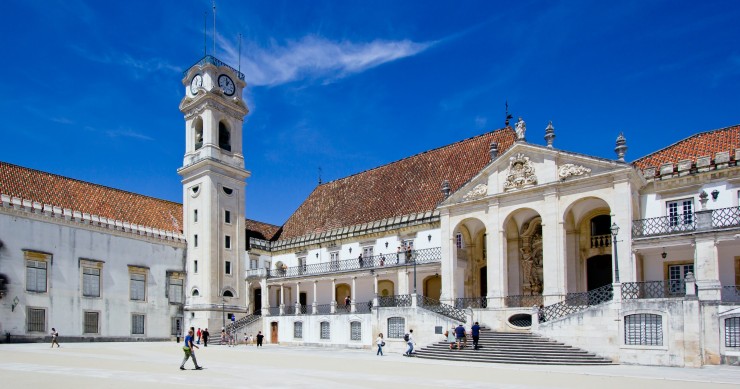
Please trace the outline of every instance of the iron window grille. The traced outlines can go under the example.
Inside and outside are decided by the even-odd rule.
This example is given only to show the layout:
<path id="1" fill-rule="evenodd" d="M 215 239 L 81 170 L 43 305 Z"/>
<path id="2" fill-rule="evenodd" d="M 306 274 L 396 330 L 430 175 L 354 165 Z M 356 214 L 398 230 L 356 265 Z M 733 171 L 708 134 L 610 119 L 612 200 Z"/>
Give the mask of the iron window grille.
<path id="1" fill-rule="evenodd" d="M 83 267 L 83 296 L 88 297 L 100 297 L 100 269 L 87 267 Z"/>
<path id="2" fill-rule="evenodd" d="M 387 333 L 389 338 L 396 339 L 403 339 L 405 332 L 405 319 L 401 317 L 392 317 L 387 319 L 388 329 Z"/>
<path id="3" fill-rule="evenodd" d="M 99 333 L 99 312 L 84 312 L 84 326 L 83 330 L 85 334 L 95 334 Z"/>
<path id="4" fill-rule="evenodd" d="M 302 339 L 302 322 L 296 321 L 298 322 L 294 322 L 294 338 L 297 339 Z"/>
<path id="5" fill-rule="evenodd" d="M 183 318 L 178 316 L 172 318 L 171 327 L 171 335 L 177 336 L 178 335 L 182 334 L 182 324 Z"/>
<path id="6" fill-rule="evenodd" d="M 325 340 L 329 340 L 330 338 L 330 323 L 328 322 L 321 322 L 320 325 L 320 339 Z"/>
<path id="7" fill-rule="evenodd" d="M 141 314 L 132 314 L 132 328 L 131 333 L 134 335 L 142 335 L 144 334 L 145 322 L 145 315 Z"/>
<path id="8" fill-rule="evenodd" d="M 740 317 L 733 317 L 725 319 L 725 347 L 740 347 Z"/>
<path id="9" fill-rule="evenodd" d="M 46 329 L 45 324 L 45 309 L 33 308 L 27 308 L 27 326 L 28 332 L 45 332 Z"/>
<path id="10" fill-rule="evenodd" d="M 655 314 L 634 314 L 625 316 L 624 324 L 625 326 L 625 345 L 638 345 L 663 346 L 663 339 L 662 316 Z"/>
<path id="11" fill-rule="evenodd" d="M 351 335 L 350 340 L 355 341 L 359 341 L 362 339 L 361 336 L 362 332 L 361 331 L 361 322 L 356 322 L 356 321 L 350 323 L 351 329 L 350 327 L 351 333 Z"/>
<path id="12" fill-rule="evenodd" d="M 35 292 L 45 293 L 47 290 L 47 263 L 44 261 L 26 260 L 26 291 Z"/>
<path id="13" fill-rule="evenodd" d="M 144 274 L 140 274 L 132 273 L 130 276 L 130 299 L 137 301 L 144 301 L 146 297 L 146 277 Z"/>

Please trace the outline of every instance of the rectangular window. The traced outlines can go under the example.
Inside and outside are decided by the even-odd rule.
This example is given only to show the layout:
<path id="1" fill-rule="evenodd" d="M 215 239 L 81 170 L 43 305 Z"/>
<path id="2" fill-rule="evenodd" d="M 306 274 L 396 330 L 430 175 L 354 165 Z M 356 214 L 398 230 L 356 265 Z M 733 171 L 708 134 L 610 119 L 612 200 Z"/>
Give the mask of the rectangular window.
<path id="1" fill-rule="evenodd" d="M 45 309 L 32 308 L 28 307 L 27 310 L 27 332 L 46 332 L 45 319 Z"/>
<path id="2" fill-rule="evenodd" d="M 44 293 L 47 291 L 47 261 L 26 260 L 26 291 Z"/>
<path id="3" fill-rule="evenodd" d="M 725 347 L 740 347 L 740 317 L 733 317 L 725 319 Z"/>
<path id="4" fill-rule="evenodd" d="M 178 335 L 182 335 L 182 326 L 183 318 L 181 317 L 172 317 L 171 328 L 171 335 L 177 336 Z"/>
<path id="5" fill-rule="evenodd" d="M 225 238 L 225 248 L 227 249 L 231 249 L 231 240 L 230 236 L 226 235 Z"/>
<path id="6" fill-rule="evenodd" d="M 145 331 L 144 332 L 145 326 L 145 315 L 141 314 L 132 314 L 132 326 L 131 333 L 134 335 L 144 335 Z"/>
<path id="7" fill-rule="evenodd" d="M 661 346 L 663 343 L 662 316 L 654 314 L 635 314 L 625 316 L 624 326 L 625 345 L 644 345 Z"/>
<path id="8" fill-rule="evenodd" d="M 667 202 L 666 206 L 669 218 L 669 225 L 672 227 L 693 226 L 693 199 L 684 199 L 680 200 Z"/>
<path id="9" fill-rule="evenodd" d="M 328 322 L 321 322 L 320 325 L 320 339 L 325 340 L 329 340 L 330 338 L 330 323 Z"/>
<path id="10" fill-rule="evenodd" d="M 387 329 L 388 338 L 397 339 L 403 339 L 405 332 L 405 319 L 401 317 L 392 317 L 388 319 L 388 331 Z"/>
<path id="11" fill-rule="evenodd" d="M 193 244 L 196 249 L 198 246 L 198 236 L 196 233 L 194 236 Z"/>
<path id="12" fill-rule="evenodd" d="M 198 221 L 198 211 L 199 210 L 195 209 L 193 215 L 194 222 L 197 223 Z"/>
<path id="13" fill-rule="evenodd" d="M 198 273 L 198 261 L 196 260 L 194 260 L 194 264 L 193 264 L 194 266 L 193 267 L 194 273 Z"/>
<path id="14" fill-rule="evenodd" d="M 334 271 L 338 270 L 339 266 L 339 252 L 337 251 L 333 251 L 335 252 L 330 252 L 330 264 L 331 270 L 335 270 Z"/>
<path id="15" fill-rule="evenodd" d="M 100 297 L 100 268 L 83 267 L 83 296 L 88 297 Z"/>
<path id="16" fill-rule="evenodd" d="M 256 259 L 250 259 L 250 269 L 257 269 L 258 267 L 258 260 Z"/>
<path id="17" fill-rule="evenodd" d="M 374 249 L 373 246 L 366 246 L 362 248 L 363 252 L 362 251 L 363 257 L 364 258 L 369 258 L 373 257 L 374 253 Z"/>
<path id="18" fill-rule="evenodd" d="M 455 236 L 455 244 L 457 249 L 461 249 L 463 246 L 463 239 L 462 234 L 458 232 Z"/>
<path id="19" fill-rule="evenodd" d="M 232 270 L 231 267 L 231 262 L 229 261 L 225 261 L 225 274 L 230 275 Z"/>
<path id="20" fill-rule="evenodd" d="M 670 265 L 667 267 L 668 273 L 668 278 L 670 290 L 671 293 L 677 293 L 682 295 L 685 291 L 684 280 L 686 276 L 689 272 L 694 272 L 694 264 L 678 264 L 676 265 Z"/>
<path id="21" fill-rule="evenodd" d="M 409 239 L 407 240 L 403 240 L 402 243 L 402 248 L 406 250 L 413 250 L 414 248 L 414 243 L 413 239 Z"/>
<path id="22" fill-rule="evenodd" d="M 83 333 L 88 334 L 95 334 L 99 333 L 99 313 L 95 312 L 85 311 L 84 314 L 84 324 Z"/>
<path id="23" fill-rule="evenodd" d="M 168 295 L 170 303 L 180 304 L 183 303 L 183 279 L 171 277 L 169 279 L 168 291 Z"/>
<path id="24" fill-rule="evenodd" d="M 350 339 L 354 341 L 359 341 L 362 339 L 361 336 L 361 322 L 351 322 L 351 337 Z"/>
<path id="25" fill-rule="evenodd" d="M 224 215 L 224 220 L 226 224 L 230 224 L 231 222 L 230 212 L 229 210 L 225 210 Z"/>
<path id="26" fill-rule="evenodd" d="M 146 274 L 130 273 L 130 299 L 137 301 L 144 301 L 146 298 Z"/>
<path id="27" fill-rule="evenodd" d="M 294 338 L 297 339 L 302 339 L 302 322 L 294 322 Z"/>

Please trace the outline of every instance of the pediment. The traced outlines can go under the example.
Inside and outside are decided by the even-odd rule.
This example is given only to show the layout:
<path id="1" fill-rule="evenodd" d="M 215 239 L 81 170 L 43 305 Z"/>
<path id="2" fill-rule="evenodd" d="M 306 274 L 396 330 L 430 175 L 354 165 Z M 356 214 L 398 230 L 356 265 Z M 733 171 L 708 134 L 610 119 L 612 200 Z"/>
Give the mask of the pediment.
<path id="1" fill-rule="evenodd" d="M 530 144 L 523 142 L 517 142 L 504 153 L 494 160 L 468 182 L 461 187 L 441 204 L 446 205 L 468 202 L 495 195 L 514 193 L 534 187 L 546 185 L 558 182 L 565 182 L 587 178 L 597 175 L 601 175 L 612 171 L 623 170 L 627 164 L 617 161 Z"/>

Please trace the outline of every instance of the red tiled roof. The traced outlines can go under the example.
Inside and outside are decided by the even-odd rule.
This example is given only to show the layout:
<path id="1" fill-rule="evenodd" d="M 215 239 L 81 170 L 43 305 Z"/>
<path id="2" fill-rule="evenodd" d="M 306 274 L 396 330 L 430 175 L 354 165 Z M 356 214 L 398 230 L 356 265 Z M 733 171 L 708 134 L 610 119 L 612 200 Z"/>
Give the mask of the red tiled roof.
<path id="1" fill-rule="evenodd" d="M 453 193 L 490 162 L 489 148 L 492 141 L 498 142 L 500 155 L 513 144 L 516 136 L 512 128 L 504 128 L 419 154 L 338 180 L 319 185 L 284 224 L 280 239 L 290 238 L 402 215 L 424 212 L 433 210 L 443 198 L 441 187 L 443 180 L 448 180 Z"/>
<path id="2" fill-rule="evenodd" d="M 640 169 L 644 169 L 648 167 L 654 167 L 659 168 L 662 164 L 669 163 L 678 163 L 679 161 L 689 159 L 695 162 L 698 157 L 709 156 L 714 159 L 716 152 L 730 151 L 730 156 L 734 156 L 734 150 L 740 147 L 740 125 L 736 125 L 729 127 L 705 132 L 694 135 L 673 144 L 665 148 L 650 154 L 634 161 L 632 165 Z"/>
<path id="3" fill-rule="evenodd" d="M 182 229 L 182 205 L 177 203 L 150 197 L 108 187 L 2 162 L 0 162 L 0 193 L 81 212 L 159 229 L 180 233 Z"/>
<path id="4" fill-rule="evenodd" d="M 267 240 L 273 240 L 279 232 L 281 227 L 249 219 L 246 219 L 246 228 L 248 232 L 248 237 L 253 237 L 258 239 Z"/>

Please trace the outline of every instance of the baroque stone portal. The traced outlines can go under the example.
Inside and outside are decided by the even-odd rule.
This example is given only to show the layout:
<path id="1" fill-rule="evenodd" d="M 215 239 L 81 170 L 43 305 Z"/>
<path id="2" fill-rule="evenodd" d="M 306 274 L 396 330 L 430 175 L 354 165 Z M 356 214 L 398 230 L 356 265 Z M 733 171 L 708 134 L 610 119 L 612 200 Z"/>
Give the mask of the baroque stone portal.
<path id="1" fill-rule="evenodd" d="M 522 281 L 522 294 L 527 295 L 541 295 L 543 290 L 543 264 L 542 241 L 542 229 L 540 217 L 536 217 L 531 220 L 522 226 L 520 236 L 520 257 Z"/>

